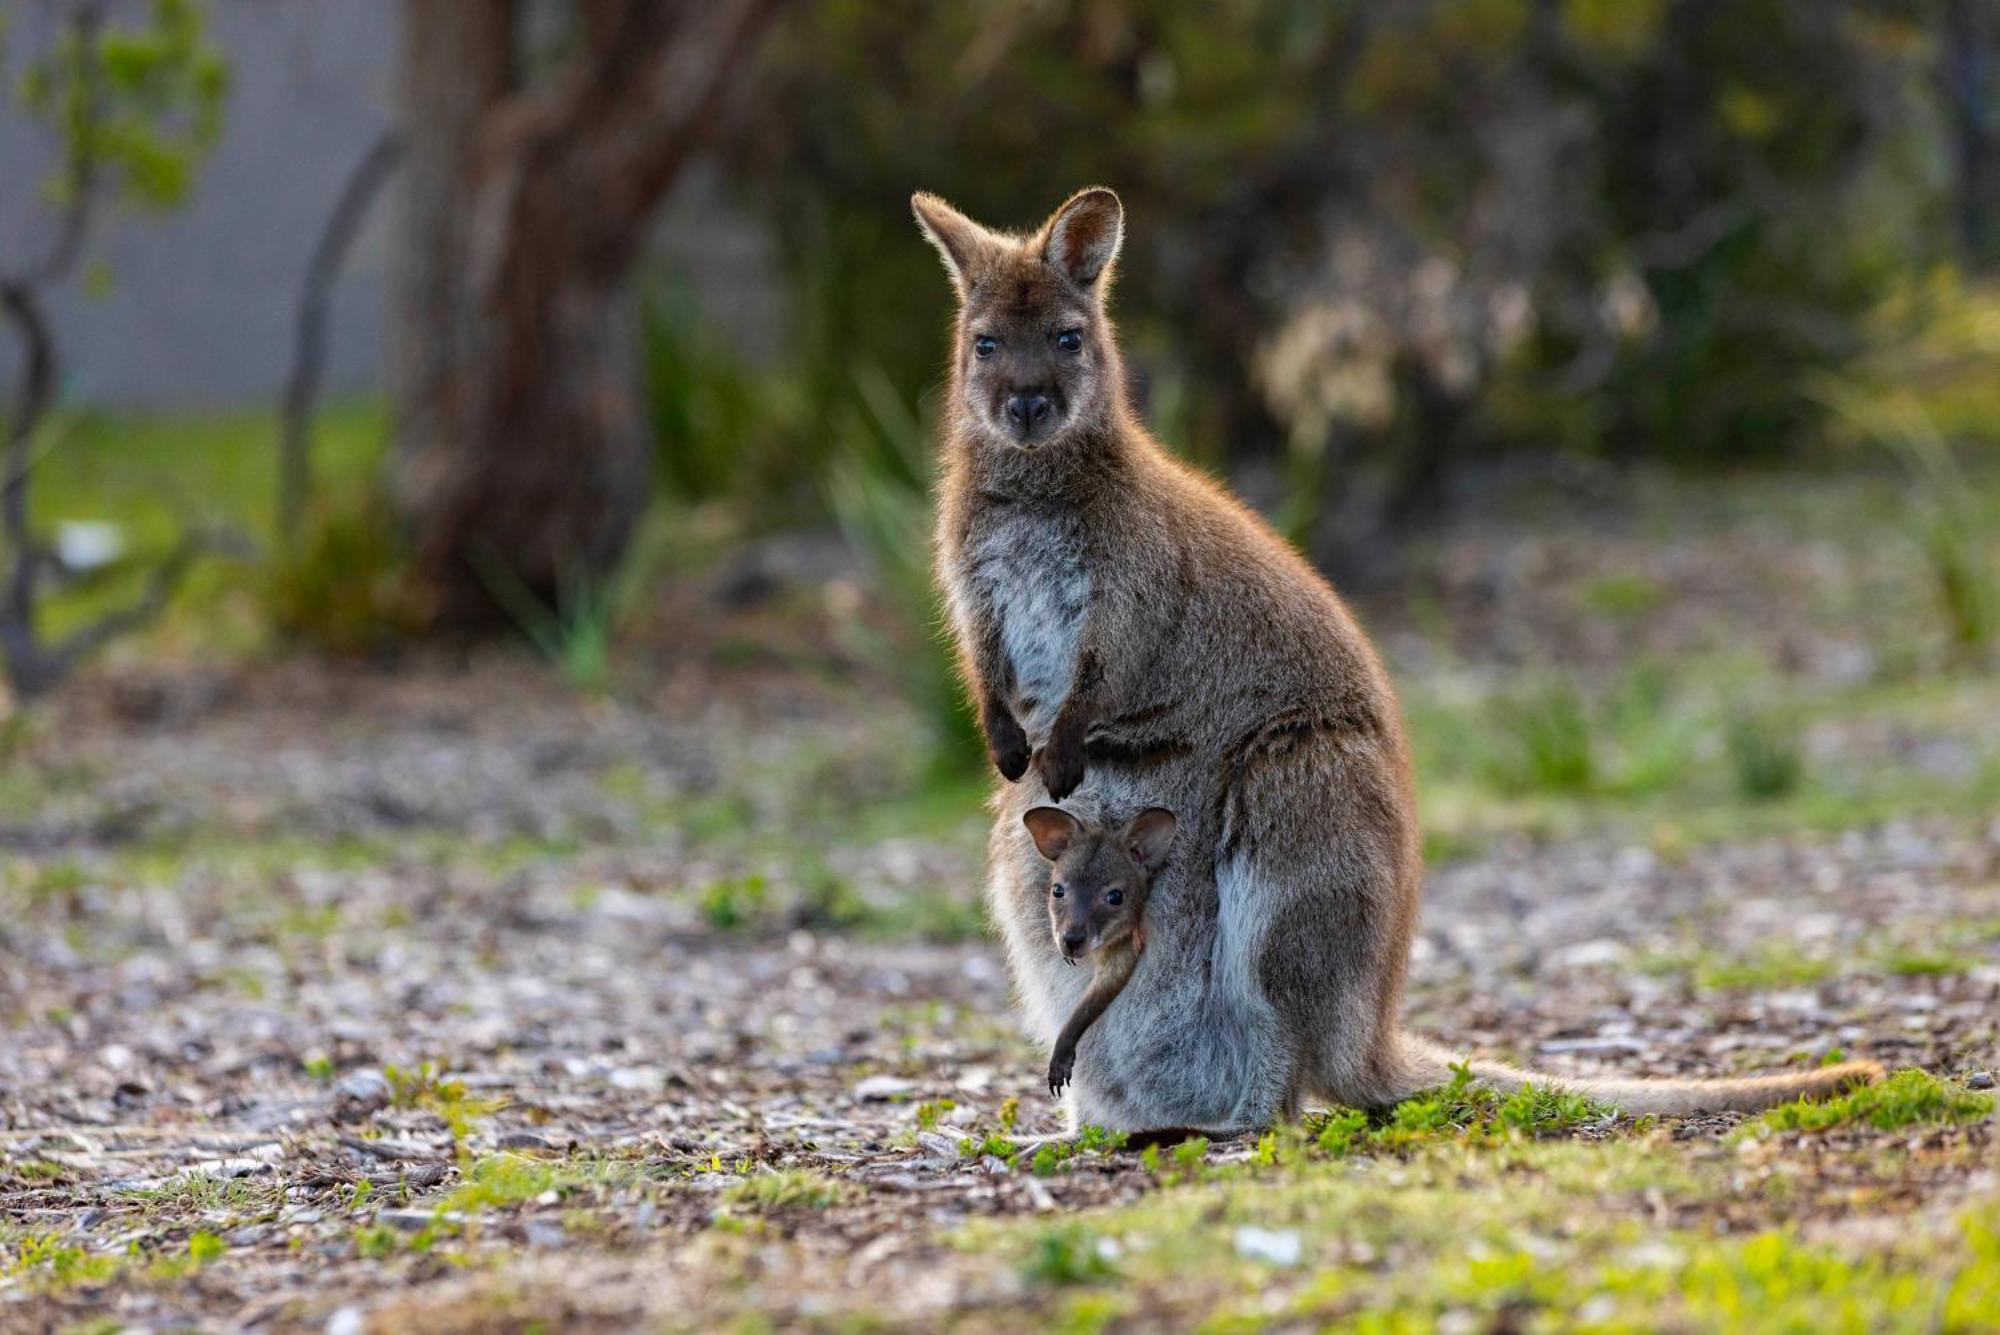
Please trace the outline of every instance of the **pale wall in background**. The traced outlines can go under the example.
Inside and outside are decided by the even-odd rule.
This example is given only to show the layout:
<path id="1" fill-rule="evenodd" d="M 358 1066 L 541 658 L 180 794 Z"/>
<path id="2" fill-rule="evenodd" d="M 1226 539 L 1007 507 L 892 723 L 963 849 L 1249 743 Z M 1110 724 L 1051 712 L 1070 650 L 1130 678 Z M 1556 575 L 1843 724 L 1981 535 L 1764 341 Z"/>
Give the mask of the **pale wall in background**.
<path id="1" fill-rule="evenodd" d="M 156 407 L 226 406 L 275 402 L 287 371 L 299 288 L 310 251 L 350 170 L 393 117 L 396 46 L 396 0 L 220 0 L 211 7 L 215 35 L 230 56 L 233 80 L 223 136 L 185 209 L 161 217 L 121 216 L 100 232 L 91 256 L 110 264 L 111 290 L 89 298 L 76 281 L 51 295 L 64 360 L 64 397 L 71 403 Z M 769 349 L 779 318 L 768 244 L 728 210 L 710 173 L 695 172 L 668 209 L 657 248 L 663 268 L 695 284 L 703 305 L 753 349 Z M 325 392 L 335 396 L 379 392 L 385 381 L 384 318 L 392 197 L 384 197 L 354 247 L 334 299 Z M 37 205 L 36 186 L 48 169 L 49 144 L 38 128 L 0 114 L 0 265 L 11 266 L 46 240 L 49 218 Z M 26 46 L 36 17 L 29 5 L 13 40 Z M 11 387 L 15 355 L 10 339 L 0 357 Z"/>

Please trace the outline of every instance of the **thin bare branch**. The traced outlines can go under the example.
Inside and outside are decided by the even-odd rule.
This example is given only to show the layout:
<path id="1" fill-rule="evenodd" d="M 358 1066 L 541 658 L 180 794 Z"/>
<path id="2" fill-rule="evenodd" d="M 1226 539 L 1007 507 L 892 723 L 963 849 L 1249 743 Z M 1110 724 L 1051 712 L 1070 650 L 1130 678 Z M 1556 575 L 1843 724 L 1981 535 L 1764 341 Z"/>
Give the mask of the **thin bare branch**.
<path id="1" fill-rule="evenodd" d="M 83 132 L 70 134 L 65 138 L 64 184 L 67 197 L 55 240 L 40 263 L 29 267 L 16 281 L 26 286 L 40 287 L 63 278 L 75 264 L 86 242 L 99 200 L 99 170 L 95 139 L 101 103 L 94 61 L 86 53 L 77 66 L 83 96 Z M 66 36 L 86 52 L 96 42 L 103 26 L 103 0 L 74 0 Z"/>
<path id="2" fill-rule="evenodd" d="M 33 636 L 33 617 L 38 561 L 28 522 L 27 490 L 32 444 L 38 425 L 52 401 L 55 379 L 55 351 L 52 331 L 37 290 L 27 283 L 0 283 L 0 313 L 12 324 L 22 344 L 22 370 L 14 399 L 6 446 L 4 479 L 0 479 L 0 537 L 4 537 L 8 564 L 0 594 L 0 650 L 16 683 L 32 675 L 38 655 Z"/>
<path id="3" fill-rule="evenodd" d="M 279 512 L 281 531 L 291 533 L 298 523 L 311 485 L 311 427 L 324 369 L 327 313 L 331 292 L 350 249 L 376 199 L 401 159 L 404 144 L 399 130 L 390 130 L 381 135 L 354 169 L 341 192 L 314 249 L 301 290 L 292 364 L 284 397 L 280 468 Z"/>
<path id="4" fill-rule="evenodd" d="M 194 529 L 186 533 L 169 555 L 149 572 L 144 589 L 131 603 L 78 629 L 43 654 L 37 685 L 43 688 L 60 680 L 85 659 L 116 638 L 144 627 L 161 614 L 199 557 L 209 554 L 245 555 L 251 548 L 241 535 L 219 530 Z"/>

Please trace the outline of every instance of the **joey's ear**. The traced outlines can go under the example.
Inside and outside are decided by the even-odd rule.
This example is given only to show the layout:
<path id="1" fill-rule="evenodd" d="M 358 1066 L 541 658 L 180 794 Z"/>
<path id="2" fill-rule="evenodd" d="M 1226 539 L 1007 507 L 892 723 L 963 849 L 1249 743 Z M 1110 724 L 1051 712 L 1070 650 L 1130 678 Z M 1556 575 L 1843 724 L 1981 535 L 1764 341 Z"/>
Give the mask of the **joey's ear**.
<path id="1" fill-rule="evenodd" d="M 1127 826 L 1124 836 L 1126 848 L 1143 873 L 1149 877 L 1156 874 L 1164 863 L 1175 833 L 1177 822 L 1175 815 L 1165 808 L 1153 807 L 1143 811 Z"/>
<path id="2" fill-rule="evenodd" d="M 1051 805 L 1032 808 L 1024 814 L 1023 821 L 1042 856 L 1050 862 L 1055 862 L 1082 833 L 1080 822 L 1068 813 Z"/>
<path id="3" fill-rule="evenodd" d="M 962 297 L 968 292 L 989 260 L 1007 248 L 1006 240 L 978 224 L 935 195 L 919 191 L 912 196 L 912 210 L 923 233 L 940 254 L 956 288 Z"/>
<path id="4" fill-rule="evenodd" d="M 1079 288 L 1094 292 L 1099 290 L 1099 281 L 1118 255 L 1122 243 L 1123 211 L 1119 198 L 1108 188 L 1095 187 L 1080 191 L 1058 209 L 1046 225 L 1045 259 Z"/>

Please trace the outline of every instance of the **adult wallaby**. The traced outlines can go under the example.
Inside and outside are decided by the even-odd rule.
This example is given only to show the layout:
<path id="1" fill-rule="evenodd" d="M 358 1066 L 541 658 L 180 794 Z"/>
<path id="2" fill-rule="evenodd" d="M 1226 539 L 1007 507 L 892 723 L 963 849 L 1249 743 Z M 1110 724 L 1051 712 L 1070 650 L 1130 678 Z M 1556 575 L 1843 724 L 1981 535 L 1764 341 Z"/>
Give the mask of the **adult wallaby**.
<path id="1" fill-rule="evenodd" d="M 1086 1035 L 1066 1108 L 1071 1121 L 1121 1129 L 1256 1129 L 1314 1099 L 1374 1108 L 1450 1078 L 1450 1055 L 1403 1033 L 1398 1016 L 1422 875 L 1408 754 L 1394 692 L 1365 634 L 1324 579 L 1231 494 L 1166 454 L 1134 416 L 1104 299 L 1123 237 L 1123 205 L 1107 188 L 1080 191 L 1029 236 L 994 233 L 927 193 L 912 199 L 919 225 L 942 255 L 960 300 L 943 428 L 937 565 L 995 767 L 1009 782 L 997 800 L 987 892 L 1032 1029 L 1050 1043 L 1089 985 L 1089 973 L 1066 966 L 1047 928 L 1047 870 L 1022 821 L 1028 809 L 1079 792 L 1113 826 L 1157 805 L 1177 813 L 1180 832 L 1149 893 L 1146 948 L 1123 991 Z M 1502 1089 L 1529 1081 L 1579 1090 L 1635 1113 L 1759 1108 L 1802 1095 L 1825 1095 L 1880 1073 L 1867 1062 L 1757 1079 L 1694 1081 L 1560 1079 L 1477 1062 L 1473 1072 Z"/>

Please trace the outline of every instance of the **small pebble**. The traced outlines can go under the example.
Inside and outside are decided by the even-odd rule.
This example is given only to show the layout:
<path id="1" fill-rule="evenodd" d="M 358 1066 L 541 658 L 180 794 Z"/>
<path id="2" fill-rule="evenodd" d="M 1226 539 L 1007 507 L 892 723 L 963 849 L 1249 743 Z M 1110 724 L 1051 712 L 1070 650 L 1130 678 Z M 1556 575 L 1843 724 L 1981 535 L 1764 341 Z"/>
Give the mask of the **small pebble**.
<path id="1" fill-rule="evenodd" d="M 333 1117 L 336 1122 L 351 1123 L 364 1121 L 389 1104 L 392 1090 L 384 1074 L 372 1068 L 361 1068 L 344 1075 L 333 1087 Z"/>
<path id="2" fill-rule="evenodd" d="M 911 1093 L 916 1088 L 913 1081 L 889 1075 L 877 1075 L 865 1078 L 856 1084 L 853 1091 L 855 1098 L 864 1101 L 886 1101 L 899 1096 Z"/>

